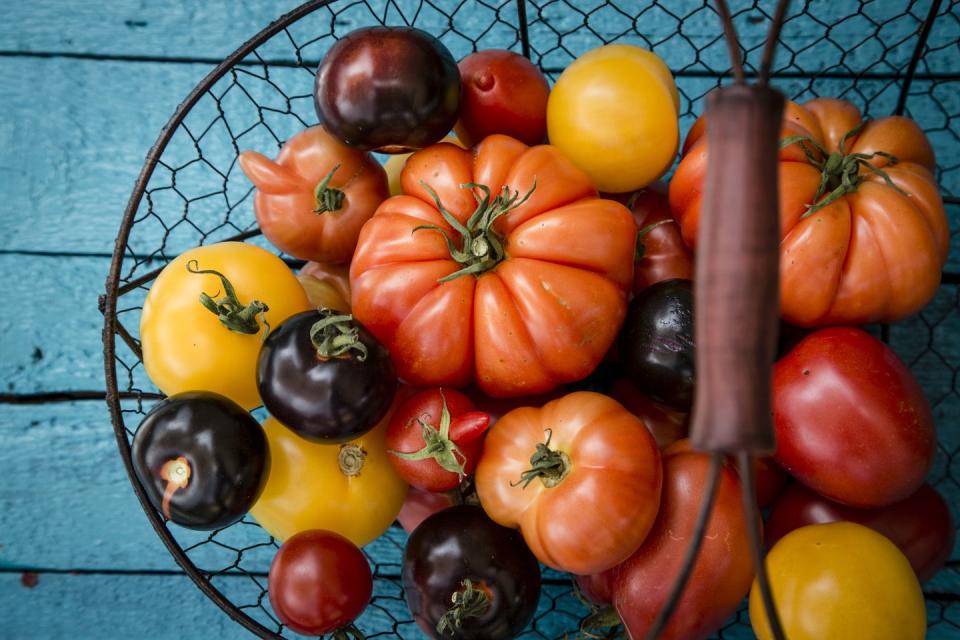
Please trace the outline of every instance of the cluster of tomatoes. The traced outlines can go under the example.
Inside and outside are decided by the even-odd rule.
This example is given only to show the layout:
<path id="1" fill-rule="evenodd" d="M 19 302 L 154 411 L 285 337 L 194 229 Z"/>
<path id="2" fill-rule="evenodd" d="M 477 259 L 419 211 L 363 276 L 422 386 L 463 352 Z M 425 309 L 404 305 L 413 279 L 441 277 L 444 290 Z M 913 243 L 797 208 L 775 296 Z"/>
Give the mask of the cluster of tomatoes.
<path id="1" fill-rule="evenodd" d="M 322 124 L 292 136 L 275 159 L 244 151 L 238 163 L 256 187 L 254 206 L 263 236 L 286 254 L 308 262 L 296 276 L 276 254 L 246 243 L 222 243 L 194 248 L 170 262 L 151 287 L 142 312 L 141 333 L 145 371 L 168 397 L 147 415 L 133 441 L 134 466 L 154 506 L 174 523 L 203 530 L 227 526 L 249 513 L 282 544 L 269 573 L 269 597 L 279 620 L 301 634 L 360 635 L 352 623 L 372 597 L 372 573 L 361 550 L 397 520 L 411 532 L 401 569 L 406 600 L 419 626 L 431 637 L 507 639 L 520 633 L 536 613 L 543 565 L 576 575 L 580 594 L 595 610 L 584 631 L 622 623 L 631 638 L 643 638 L 663 606 L 688 546 L 711 463 L 683 439 L 694 391 L 693 262 L 708 150 L 703 117 L 693 127 L 668 190 L 654 183 L 672 164 L 679 144 L 677 92 L 668 68 L 650 52 L 627 45 L 604 46 L 577 59 L 551 88 L 537 67 L 513 52 L 482 50 L 457 64 L 439 41 L 414 28 L 358 30 L 334 44 L 316 74 L 315 103 Z M 933 174 L 933 152 L 918 126 L 897 116 L 866 123 L 850 103 L 820 98 L 786 108 L 780 164 L 782 317 L 788 322 L 774 376 L 776 457 L 757 461 L 758 505 L 770 510 L 766 525 L 774 593 L 790 638 L 921 638 L 925 620 L 919 582 L 933 575 L 951 552 L 954 532 L 944 500 L 925 481 L 937 445 L 930 407 L 906 366 L 881 342 L 849 324 L 896 320 L 920 309 L 936 291 L 949 231 Z M 737 609 L 754 581 L 739 478 L 732 466 L 722 468 L 716 502 L 691 579 L 663 638 L 705 639 Z M 760 638 L 771 636 L 754 593 L 750 616 Z M 248 412 L 262 404 L 271 416 L 261 425 Z M 394 153 L 384 168 L 367 152 L 372 150 Z"/>

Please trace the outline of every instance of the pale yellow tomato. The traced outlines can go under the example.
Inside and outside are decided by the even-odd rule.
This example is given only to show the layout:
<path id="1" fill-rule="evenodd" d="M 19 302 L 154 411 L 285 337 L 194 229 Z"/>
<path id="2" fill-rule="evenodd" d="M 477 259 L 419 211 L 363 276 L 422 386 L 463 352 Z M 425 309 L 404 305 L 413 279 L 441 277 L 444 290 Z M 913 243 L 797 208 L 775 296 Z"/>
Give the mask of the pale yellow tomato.
<path id="1" fill-rule="evenodd" d="M 803 526 L 780 540 L 766 557 L 772 591 L 786 636 L 791 640 L 922 640 L 926 631 L 926 611 L 921 588 L 908 560 L 886 537 L 864 526 L 848 522 Z M 749 610 L 753 629 L 759 640 L 773 639 L 756 580 L 750 595 Z"/>
<path id="2" fill-rule="evenodd" d="M 180 255 L 166 266 L 151 286 L 143 307 L 140 328 L 144 367 L 152 382 L 167 395 L 198 390 L 214 392 L 226 396 L 248 410 L 260 405 L 256 376 L 256 365 L 261 345 L 269 327 L 275 327 L 292 315 L 311 308 L 305 291 L 287 265 L 275 255 L 261 248 L 241 242 L 225 242 L 194 248 Z M 227 282 L 232 287 L 239 312 L 233 320 L 215 313 L 200 301 L 203 294 L 209 297 L 208 304 L 226 304 Z"/>
<path id="3" fill-rule="evenodd" d="M 600 47 L 581 56 L 563 72 L 550 94 L 547 112 L 548 135 L 550 143 L 558 147 L 580 168 L 586 172 L 599 190 L 611 193 L 628 192 L 647 186 L 669 169 L 675 157 L 679 140 L 678 114 L 679 96 L 670 71 L 660 58 L 648 50 L 630 45 L 617 44 Z"/>

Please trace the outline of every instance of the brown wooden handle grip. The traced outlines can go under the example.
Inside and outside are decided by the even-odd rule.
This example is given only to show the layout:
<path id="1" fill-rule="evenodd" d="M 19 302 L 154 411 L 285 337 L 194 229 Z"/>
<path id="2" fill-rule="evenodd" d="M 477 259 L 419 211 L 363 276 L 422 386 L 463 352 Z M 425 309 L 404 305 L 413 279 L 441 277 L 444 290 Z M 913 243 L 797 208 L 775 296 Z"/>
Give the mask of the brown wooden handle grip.
<path id="1" fill-rule="evenodd" d="M 691 433 L 692 443 L 698 449 L 723 453 L 746 452 L 762 456 L 774 452 L 771 394 L 771 368 L 775 358 L 779 323 L 779 250 L 778 153 L 784 97 L 772 88 L 735 85 L 713 91 L 707 100 L 708 169 L 701 213 L 695 283 L 696 385 Z"/>

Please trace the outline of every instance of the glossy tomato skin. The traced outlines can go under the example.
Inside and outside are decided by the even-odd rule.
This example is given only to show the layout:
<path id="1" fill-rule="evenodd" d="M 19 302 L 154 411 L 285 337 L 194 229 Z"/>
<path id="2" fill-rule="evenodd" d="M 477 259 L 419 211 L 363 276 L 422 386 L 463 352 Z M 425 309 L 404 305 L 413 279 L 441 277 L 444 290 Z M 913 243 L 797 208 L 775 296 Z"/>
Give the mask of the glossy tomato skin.
<path id="1" fill-rule="evenodd" d="M 352 622 L 363 612 L 371 598 L 373 583 L 371 569 L 363 553 L 345 537 L 331 531 L 309 530 L 295 535 L 282 545 L 273 560 L 269 574 L 269 599 L 274 611 L 283 623 L 298 633 L 315 636 L 331 632 Z"/>
<path id="2" fill-rule="evenodd" d="M 649 185 L 669 168 L 676 154 L 679 138 L 678 115 L 679 97 L 669 68 L 652 52 L 633 45 L 613 44 L 594 49 L 579 57 L 563 72 L 552 89 L 548 102 L 547 118 L 549 139 L 569 156 L 573 162 L 586 172 L 600 191 L 614 193 L 629 192 Z"/>
<path id="3" fill-rule="evenodd" d="M 647 188 L 630 195 L 626 200 L 639 230 L 633 290 L 634 294 L 638 294 L 648 287 L 658 282 L 674 279 L 693 280 L 693 265 L 691 253 L 684 242 L 679 227 L 670 210 L 665 187 L 659 181 Z"/>
<path id="4" fill-rule="evenodd" d="M 616 574 L 616 568 L 596 574 L 574 576 L 579 591 L 586 599 L 595 604 L 602 605 L 608 605 L 612 603 L 613 597 L 613 585 Z"/>
<path id="5" fill-rule="evenodd" d="M 517 531 L 500 526 L 489 519 L 479 506 L 462 505 L 441 511 L 429 517 L 411 534 L 404 552 L 402 575 L 403 587 L 408 606 L 419 626 L 429 638 L 453 638 L 457 640 L 506 640 L 516 637 L 533 618 L 539 598 L 541 579 L 539 565 Z M 490 607 L 480 616 L 465 618 L 462 627 L 444 635 L 437 633 L 437 624 L 451 605 L 451 596 L 462 589 L 463 581 L 468 579 L 486 591 L 490 598 Z"/>
<path id="6" fill-rule="evenodd" d="M 888 539 L 866 527 L 849 522 L 805 526 L 787 535 L 766 555 L 770 583 L 785 636 L 793 640 L 847 640 L 851 638 L 869 638 L 873 640 L 922 640 L 926 634 L 927 621 L 923 593 L 907 559 Z M 749 604 L 750 620 L 758 640 L 773 639 L 756 582 L 751 591 Z"/>
<path id="7" fill-rule="evenodd" d="M 286 264 L 275 255 L 257 246 L 240 242 L 223 242 L 194 248 L 182 253 L 168 264 L 153 283 L 144 303 L 140 326 L 144 368 L 153 383 L 167 396 L 187 391 L 208 391 L 224 395 L 248 410 L 260 405 L 256 376 L 257 358 L 266 332 L 291 316 L 310 308 L 306 293 Z M 224 294 L 224 284 L 216 275 L 208 273 L 191 273 L 190 267 L 200 270 L 214 270 L 224 275 L 234 288 L 240 304 L 262 303 L 269 308 L 258 321 L 257 333 L 244 333 L 231 330 L 213 313 L 199 301 L 204 293 L 218 301 Z"/>
<path id="8" fill-rule="evenodd" d="M 693 397 L 695 373 L 694 360 L 695 351 L 692 283 L 688 280 L 670 280 L 656 283 L 639 294 L 631 301 L 620 339 L 620 353 L 628 376 L 633 384 L 652 399 L 666 404 L 680 411 L 689 411 Z"/>
<path id="9" fill-rule="evenodd" d="M 274 330 L 264 343 L 259 356 L 257 375 L 260 394 L 266 408 L 275 418 L 302 437 L 314 441 L 332 444 L 345 442 L 357 438 L 371 429 L 387 414 L 396 391 L 397 381 L 391 360 L 385 348 L 361 326 L 357 325 L 360 340 L 368 349 L 364 360 L 354 350 L 341 357 L 321 358 L 310 337 L 311 328 L 324 317 L 319 311 L 307 311 L 292 317 Z"/>
<path id="10" fill-rule="evenodd" d="M 458 63 L 462 85 L 460 117 L 456 127 L 457 135 L 468 147 L 493 134 L 505 134 L 531 145 L 542 144 L 546 138 L 546 114 L 549 85 L 546 78 L 537 66 L 520 54 L 506 50 L 493 49 L 479 51 L 469 55 Z"/>
<path id="11" fill-rule="evenodd" d="M 401 379 L 413 385 L 462 387 L 474 380 L 485 394 L 502 397 L 538 394 L 589 375 L 608 351 L 625 314 L 627 292 L 632 278 L 635 225 L 625 206 L 598 197 L 588 178 L 552 146 L 529 147 L 507 136 L 496 135 L 487 138 L 471 152 L 444 143 L 416 152 L 408 160 L 401 176 L 405 195 L 387 199 L 363 229 L 351 267 L 352 306 L 355 316 L 389 348 Z M 530 198 L 484 228 L 496 242 L 469 243 L 469 248 L 502 246 L 500 258 L 471 263 L 480 271 L 465 273 L 442 235 L 446 233 L 456 247 L 462 236 L 442 215 L 430 190 L 434 191 L 444 210 L 463 223 L 472 217 L 480 191 L 460 187 L 470 182 L 487 185 L 496 196 L 487 212 L 502 211 L 504 188 L 519 199 L 529 192 Z"/>
<path id="12" fill-rule="evenodd" d="M 425 519 L 438 512 L 456 505 L 458 503 L 453 496 L 453 492 L 437 493 L 423 490 L 411 486 L 401 509 L 396 519 L 406 532 L 410 533 L 418 527 Z"/>
<path id="13" fill-rule="evenodd" d="M 443 492 L 455 489 L 466 475 L 472 474 L 479 458 L 483 442 L 483 436 L 492 421 L 490 415 L 477 410 L 467 396 L 454 390 L 436 388 L 426 390 L 416 394 L 399 404 L 389 423 L 386 437 L 391 462 L 400 476 L 413 486 L 426 491 Z M 452 461 L 462 465 L 463 474 L 445 470 L 434 457 L 417 460 L 404 459 L 396 454 L 414 454 L 426 448 L 421 421 L 438 432 L 442 431 L 441 418 L 445 404 L 450 418 L 448 440 L 456 449 Z"/>
<path id="14" fill-rule="evenodd" d="M 862 330 L 853 328 L 828 328 L 808 335 L 774 367 L 773 398 L 777 445 L 776 460 L 792 475 L 818 493 L 850 506 L 865 508 L 885 506 L 906 498 L 921 486 L 932 464 L 936 446 L 936 439 L 931 409 L 919 385 L 903 362 L 885 345 Z"/>
<path id="15" fill-rule="evenodd" d="M 395 472 L 387 457 L 385 434 L 388 418 L 361 437 L 341 445 L 319 444 L 303 439 L 273 418 L 268 418 L 263 425 L 268 440 L 271 457 L 271 467 L 263 491 L 249 512 L 270 535 L 282 541 L 302 531 L 313 529 L 329 530 L 341 534 L 359 546 L 365 545 L 384 533 L 395 520 L 404 502 L 409 487 Z"/>
<path id="16" fill-rule="evenodd" d="M 297 273 L 297 278 L 306 293 L 311 305 L 315 308 L 319 307 L 332 309 L 345 313 L 350 313 L 350 295 L 348 267 L 341 265 L 335 265 L 310 261 Z"/>
<path id="17" fill-rule="evenodd" d="M 632 382 L 625 378 L 619 378 L 613 384 L 610 390 L 610 396 L 622 404 L 626 409 L 639 418 L 650 431 L 661 451 L 680 439 L 686 437 L 688 429 L 688 414 L 673 409 L 650 399 L 640 391 Z"/>
<path id="18" fill-rule="evenodd" d="M 952 553 L 955 540 L 955 529 L 948 505 L 936 489 L 925 483 L 916 493 L 894 504 L 877 509 L 857 509 L 840 504 L 818 495 L 799 483 L 793 483 L 775 503 L 766 523 L 766 543 L 769 548 L 790 532 L 806 525 L 845 521 L 861 524 L 886 536 L 905 554 L 921 583 L 929 580 L 941 569 Z"/>
<path id="19" fill-rule="evenodd" d="M 709 456 L 691 450 L 684 440 L 664 451 L 664 489 L 656 524 L 645 542 L 628 560 L 615 569 L 613 588 L 614 604 L 632 640 L 644 639 L 665 602 L 690 543 L 699 507 L 704 496 L 710 462 Z M 753 571 L 741 499 L 740 481 L 731 467 L 725 465 L 721 470 L 716 502 L 708 524 L 702 547 L 686 589 L 666 629 L 659 638 L 663 640 L 703 640 L 717 630 L 739 607 L 753 580 Z"/>
<path id="20" fill-rule="evenodd" d="M 452 129 L 456 121 L 460 100 L 460 75 L 454 58 L 441 42 L 426 32 L 410 27 L 378 27 L 359 28 L 337 41 L 326 54 L 316 73 L 314 100 L 317 114 L 322 124 L 339 139 L 353 148 L 394 153 L 422 148 L 438 141 Z"/>
<path id="21" fill-rule="evenodd" d="M 269 452 L 263 430 L 254 418 L 235 403 L 223 396 L 206 392 L 186 392 L 167 398 L 156 405 L 143 420 L 133 440 L 131 458 L 136 473 L 154 507 L 173 522 L 192 529 L 207 530 L 225 527 L 239 520 L 251 507 L 262 491 L 269 466 Z"/>
<path id="22" fill-rule="evenodd" d="M 270 242 L 286 253 L 300 259 L 339 263 L 349 263 L 361 227 L 373 214 L 376 208 L 388 195 L 387 179 L 384 170 L 371 155 L 344 145 L 320 126 L 314 126 L 298 133 L 286 142 L 275 160 L 253 151 L 245 151 L 237 158 L 240 167 L 255 186 L 254 207 L 258 225 Z M 329 196 L 337 196 L 334 200 L 322 195 L 329 191 Z"/>
<path id="23" fill-rule="evenodd" d="M 475 478 L 478 497 L 489 516 L 501 525 L 520 528 L 528 545 L 541 562 L 556 569 L 581 575 L 597 573 L 619 564 L 639 547 L 652 527 L 660 501 L 662 474 L 657 444 L 642 422 L 611 398 L 594 392 L 573 392 L 540 408 L 522 407 L 503 416 L 488 433 Z M 523 477 L 533 466 L 532 457 L 544 454 L 544 444 L 556 462 L 554 473 Z"/>

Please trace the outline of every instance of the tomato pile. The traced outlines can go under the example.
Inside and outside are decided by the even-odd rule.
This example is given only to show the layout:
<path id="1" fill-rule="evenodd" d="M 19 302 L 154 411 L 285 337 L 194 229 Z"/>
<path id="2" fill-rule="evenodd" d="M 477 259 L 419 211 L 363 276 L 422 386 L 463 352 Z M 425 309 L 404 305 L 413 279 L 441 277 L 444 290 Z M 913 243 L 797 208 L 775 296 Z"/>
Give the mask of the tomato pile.
<path id="1" fill-rule="evenodd" d="M 672 166 L 679 147 L 678 94 L 668 67 L 651 52 L 628 45 L 603 46 L 577 59 L 552 86 L 529 60 L 508 51 L 479 51 L 457 63 L 440 41 L 414 28 L 359 29 L 336 43 L 317 70 L 314 97 L 320 124 L 295 134 L 273 159 L 250 149 L 238 163 L 255 187 L 254 210 L 262 234 L 280 251 L 308 263 L 296 274 L 273 252 L 231 241 L 192 249 L 169 263 L 149 290 L 142 315 L 143 362 L 150 379 L 169 397 L 150 411 L 134 437 L 132 461 L 150 500 L 168 521 L 197 530 L 228 526 L 248 513 L 282 544 L 269 573 L 269 597 L 278 619 L 295 632 L 361 638 L 354 624 L 374 592 L 371 568 L 361 549 L 398 520 L 410 533 L 402 564 L 402 585 L 412 615 L 428 637 L 497 640 L 515 637 L 533 620 L 540 594 L 542 565 L 575 575 L 581 598 L 593 609 L 583 631 L 621 624 L 631 639 L 644 638 L 662 608 L 691 539 L 711 460 L 684 439 L 695 386 L 693 263 L 708 151 L 703 117 L 693 126 L 670 184 L 656 182 Z M 780 159 L 782 316 L 789 330 L 773 375 L 777 453 L 756 463 L 758 505 L 766 510 L 772 585 L 789 638 L 921 638 L 925 630 L 920 583 L 941 568 L 953 547 L 954 527 L 943 498 L 925 481 L 937 447 L 931 408 L 905 364 L 882 343 L 853 324 L 901 319 L 926 305 L 938 286 L 950 234 L 933 174 L 934 154 L 919 126 L 900 116 L 866 122 L 852 103 L 824 98 L 785 110 Z M 751 621 L 759 638 L 771 636 L 756 590 L 738 473 L 725 463 L 702 550 L 664 638 L 696 640 L 713 634 L 750 594 Z M 271 416 L 260 425 L 248 411 L 260 406 Z M 394 154 L 383 168 L 370 151 Z"/>

